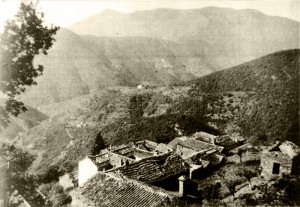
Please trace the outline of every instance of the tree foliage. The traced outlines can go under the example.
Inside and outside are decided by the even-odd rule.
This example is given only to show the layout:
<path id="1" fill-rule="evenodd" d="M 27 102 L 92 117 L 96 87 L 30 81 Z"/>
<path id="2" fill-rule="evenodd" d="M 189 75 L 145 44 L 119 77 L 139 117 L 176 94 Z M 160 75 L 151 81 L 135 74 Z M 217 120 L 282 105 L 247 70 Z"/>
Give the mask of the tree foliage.
<path id="1" fill-rule="evenodd" d="M 91 151 L 92 156 L 93 155 L 96 155 L 100 153 L 101 150 L 106 148 L 107 146 L 101 134 L 102 133 L 98 133 L 98 134 L 95 139 L 94 145 Z"/>
<path id="2" fill-rule="evenodd" d="M 39 54 L 47 55 L 47 51 L 53 44 L 55 40 L 53 36 L 58 31 L 59 27 L 51 25 L 50 27 L 44 25 L 44 19 L 43 21 L 44 13 L 36 11 L 36 6 L 32 2 L 28 3 L 23 3 L 22 1 L 18 12 L 13 20 L 6 21 L 5 29 L 1 36 L 0 53 L 0 62 L 1 66 L 0 81 L 0 88 L 2 92 L 8 96 L 4 109 L 0 110 L 1 113 L 7 116 L 9 114 L 17 116 L 21 113 L 26 111 L 26 108 L 21 101 L 16 100 L 16 96 L 25 92 L 26 87 L 37 84 L 35 78 L 43 74 L 43 66 L 41 65 L 35 66 L 33 63 L 34 57 Z"/>

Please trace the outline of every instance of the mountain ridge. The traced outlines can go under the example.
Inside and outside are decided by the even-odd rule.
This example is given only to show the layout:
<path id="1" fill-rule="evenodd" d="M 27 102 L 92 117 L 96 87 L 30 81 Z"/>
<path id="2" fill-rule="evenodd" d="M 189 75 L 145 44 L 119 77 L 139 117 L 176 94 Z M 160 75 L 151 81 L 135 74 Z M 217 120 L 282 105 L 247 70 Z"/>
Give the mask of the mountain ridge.
<path id="1" fill-rule="evenodd" d="M 38 85 L 30 88 L 28 92 L 23 96 L 24 103 L 37 107 L 54 103 L 95 92 L 105 87 L 116 86 L 135 86 L 147 82 L 154 85 L 161 86 L 179 84 L 216 71 L 242 63 L 276 51 L 299 47 L 299 23 L 285 18 L 273 17 L 247 10 L 237 10 L 218 8 L 202 8 L 204 9 L 186 10 L 162 9 L 136 12 L 129 14 L 121 14 L 117 12 L 107 11 L 85 22 L 78 23 L 76 31 L 87 33 L 89 36 L 77 34 L 67 29 L 62 29 L 56 36 L 57 40 L 50 51 L 48 57 L 42 56 L 35 57 L 35 62 L 45 66 L 44 75 L 37 79 Z"/>

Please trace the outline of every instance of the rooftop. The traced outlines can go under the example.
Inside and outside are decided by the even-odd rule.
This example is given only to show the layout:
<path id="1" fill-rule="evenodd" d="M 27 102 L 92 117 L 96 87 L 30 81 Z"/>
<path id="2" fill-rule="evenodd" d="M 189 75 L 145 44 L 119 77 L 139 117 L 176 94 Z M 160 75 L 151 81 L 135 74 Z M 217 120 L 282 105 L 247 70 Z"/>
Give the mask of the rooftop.
<path id="1" fill-rule="evenodd" d="M 190 166 L 178 155 L 169 153 L 164 155 L 150 157 L 128 165 L 123 166 L 114 170 L 114 172 L 119 172 L 123 175 L 131 179 L 138 180 L 150 184 L 158 182 L 163 180 L 169 177 L 179 174 L 188 170 Z"/>
<path id="2" fill-rule="evenodd" d="M 73 199 L 72 202 L 72 206 L 79 207 L 105 207 L 109 206 L 114 207 L 121 207 L 144 206 L 150 206 L 152 207 L 161 206 L 169 201 L 171 197 L 166 193 L 162 190 L 157 190 L 151 187 L 143 185 L 138 182 L 126 179 L 118 178 L 106 173 L 99 172 L 96 176 L 89 180 L 84 186 L 76 188 L 70 193 Z"/>
<path id="3" fill-rule="evenodd" d="M 282 154 L 291 158 L 293 158 L 300 155 L 300 148 L 296 145 L 293 143 L 289 141 L 282 142 L 284 143 L 279 144 L 279 142 L 277 142 L 273 145 L 267 148 L 268 149 L 264 151 L 264 153 L 268 153 L 275 154 L 272 152 L 281 152 Z"/>
<path id="4" fill-rule="evenodd" d="M 293 143 L 289 141 L 286 141 L 282 143 L 279 147 L 280 151 L 284 154 L 290 157 L 291 158 L 292 158 L 300 154 L 300 148 L 296 145 Z"/>
<path id="5" fill-rule="evenodd" d="M 168 145 L 170 148 L 174 148 L 176 145 L 180 144 L 180 145 L 185 147 L 191 149 L 198 151 L 200 151 L 211 148 L 211 149 L 215 149 L 220 152 L 225 148 L 220 146 L 219 146 L 205 142 L 198 140 L 194 138 L 183 137 L 179 137 L 172 140 Z"/>

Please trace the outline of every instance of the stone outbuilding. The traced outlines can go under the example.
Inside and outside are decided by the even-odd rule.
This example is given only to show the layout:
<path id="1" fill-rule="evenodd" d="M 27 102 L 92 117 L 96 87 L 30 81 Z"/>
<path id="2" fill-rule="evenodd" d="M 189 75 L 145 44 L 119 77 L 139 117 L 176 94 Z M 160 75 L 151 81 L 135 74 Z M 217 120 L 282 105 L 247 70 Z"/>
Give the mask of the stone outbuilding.
<path id="1" fill-rule="evenodd" d="M 269 178 L 275 175 L 289 174 L 292 175 L 299 174 L 299 166 L 300 150 L 298 146 L 291 142 L 288 141 L 284 142 L 280 145 L 279 144 L 270 149 L 263 152 L 261 156 L 261 162 L 262 174 L 265 178 Z"/>

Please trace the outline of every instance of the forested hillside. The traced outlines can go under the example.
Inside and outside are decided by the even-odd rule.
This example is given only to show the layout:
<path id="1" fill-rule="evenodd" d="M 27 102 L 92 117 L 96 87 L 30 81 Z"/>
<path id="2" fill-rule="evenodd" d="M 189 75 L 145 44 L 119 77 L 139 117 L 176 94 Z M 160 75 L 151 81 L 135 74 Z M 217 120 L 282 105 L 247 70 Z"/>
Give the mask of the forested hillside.
<path id="1" fill-rule="evenodd" d="M 193 87 L 190 91 L 190 97 L 196 97 L 203 93 L 208 94 L 222 94 L 230 92 L 239 92 L 236 94 L 244 93 L 241 99 L 235 100 L 238 96 L 233 93 L 232 102 L 237 104 L 241 108 L 235 116 L 234 121 L 241 128 L 243 133 L 248 136 L 257 135 L 262 139 L 268 140 L 285 139 L 293 141 L 299 144 L 299 64 L 299 60 L 300 54 L 299 50 L 288 50 L 286 51 L 274 53 L 244 64 L 200 78 L 192 82 Z"/>
<path id="2" fill-rule="evenodd" d="M 291 140 L 299 144 L 298 106 L 299 60 L 299 50 L 290 50 L 274 53 L 244 64 L 203 77 L 184 86 L 166 87 L 139 90 L 135 88 L 123 87 L 117 87 L 100 90 L 97 94 L 86 96 L 57 104 L 52 107 L 62 109 L 60 113 L 51 114 L 54 110 L 49 106 L 43 109 L 51 118 L 17 137 L 15 143 L 38 155 L 38 157 L 31 168 L 31 173 L 39 173 L 46 172 L 49 166 L 54 165 L 64 170 L 73 168 L 77 166 L 77 161 L 95 150 L 109 146 L 145 139 L 166 143 L 178 136 L 191 134 L 198 131 L 204 131 L 214 134 L 240 133 L 250 142 L 257 144 L 270 144 L 276 140 Z"/>

